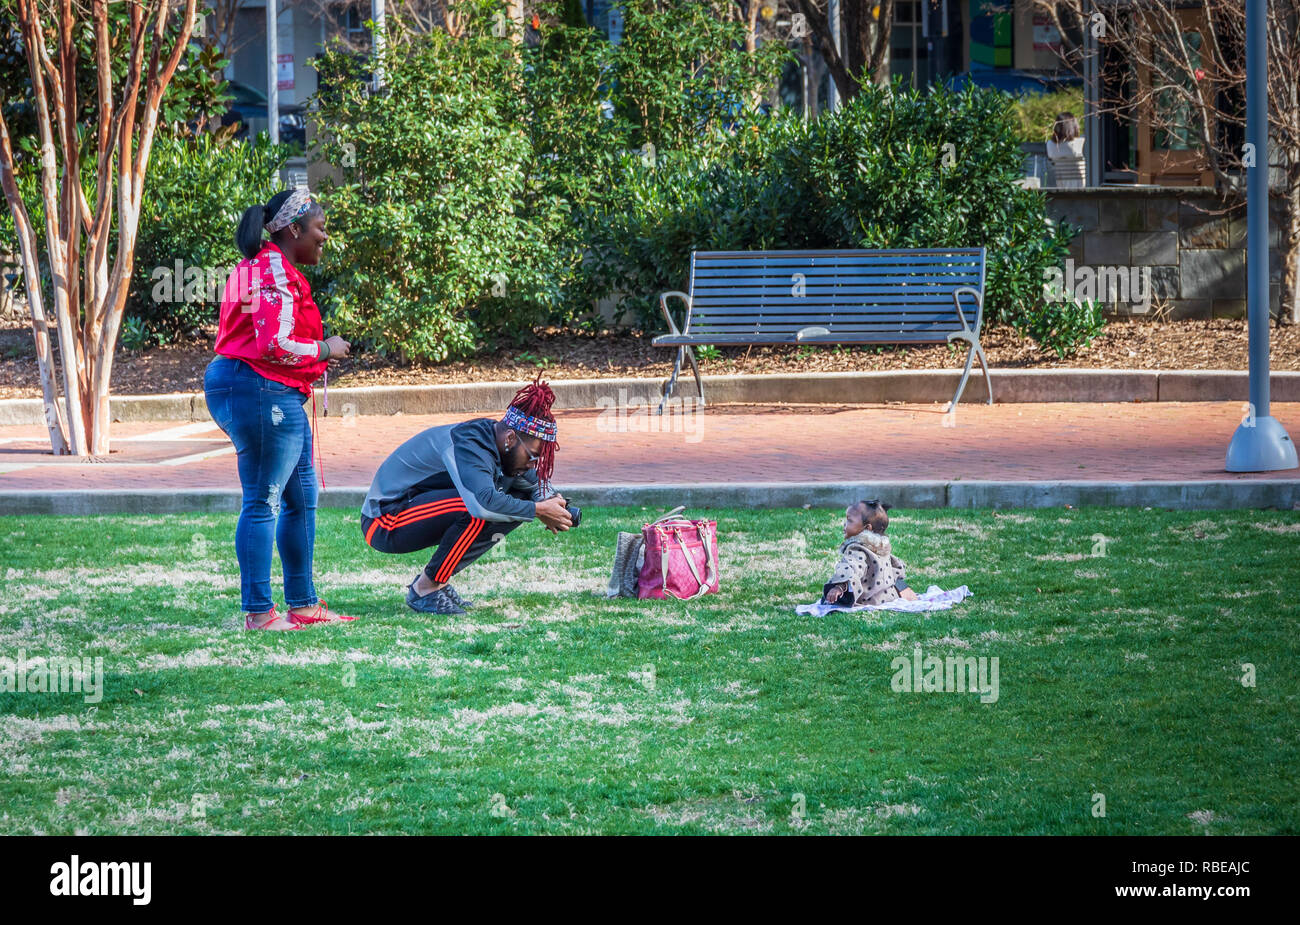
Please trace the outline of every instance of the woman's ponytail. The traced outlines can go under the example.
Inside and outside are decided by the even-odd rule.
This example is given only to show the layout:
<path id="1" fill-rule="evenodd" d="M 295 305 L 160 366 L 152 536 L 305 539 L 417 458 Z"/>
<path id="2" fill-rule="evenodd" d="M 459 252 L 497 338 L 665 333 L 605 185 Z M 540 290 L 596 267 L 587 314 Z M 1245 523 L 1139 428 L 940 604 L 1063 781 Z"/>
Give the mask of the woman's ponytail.
<path id="1" fill-rule="evenodd" d="M 244 211 L 236 233 L 236 243 L 239 250 L 245 257 L 251 259 L 261 250 L 263 243 L 263 229 L 267 220 L 265 216 L 266 206 L 258 204 L 250 207 Z"/>

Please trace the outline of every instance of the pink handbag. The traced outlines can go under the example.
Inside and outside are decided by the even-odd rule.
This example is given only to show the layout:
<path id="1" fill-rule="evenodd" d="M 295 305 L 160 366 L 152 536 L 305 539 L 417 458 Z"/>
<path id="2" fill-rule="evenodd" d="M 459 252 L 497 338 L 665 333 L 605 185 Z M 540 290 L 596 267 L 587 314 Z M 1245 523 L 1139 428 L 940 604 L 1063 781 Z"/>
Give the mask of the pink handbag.
<path id="1" fill-rule="evenodd" d="M 669 597 L 688 600 L 710 593 L 718 593 L 719 586 L 716 520 L 692 520 L 678 514 L 680 507 L 664 517 L 643 526 L 644 561 L 638 577 L 638 597 L 663 599 Z"/>

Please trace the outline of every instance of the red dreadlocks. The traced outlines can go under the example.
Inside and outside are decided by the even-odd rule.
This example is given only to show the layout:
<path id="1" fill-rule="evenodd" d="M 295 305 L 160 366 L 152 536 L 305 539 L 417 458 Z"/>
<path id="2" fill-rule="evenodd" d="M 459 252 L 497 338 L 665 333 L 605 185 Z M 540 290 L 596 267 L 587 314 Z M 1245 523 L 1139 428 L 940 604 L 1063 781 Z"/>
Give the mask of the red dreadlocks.
<path id="1" fill-rule="evenodd" d="M 540 381 L 540 372 L 533 382 L 519 390 L 510 403 L 510 407 L 524 414 L 542 421 L 554 424 L 555 420 L 550 410 L 555 398 L 554 394 L 548 384 Z M 554 438 L 548 440 L 544 437 L 536 467 L 539 481 L 544 483 L 550 480 L 553 470 L 555 451 L 560 448 Z M 538 437 L 542 434 L 532 434 Z"/>

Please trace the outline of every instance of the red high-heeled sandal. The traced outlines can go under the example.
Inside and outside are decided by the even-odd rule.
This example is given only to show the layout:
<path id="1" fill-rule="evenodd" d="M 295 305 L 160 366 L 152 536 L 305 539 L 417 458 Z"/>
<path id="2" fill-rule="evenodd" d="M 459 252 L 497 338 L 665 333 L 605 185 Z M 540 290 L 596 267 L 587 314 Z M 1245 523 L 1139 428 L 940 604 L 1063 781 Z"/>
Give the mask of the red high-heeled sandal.
<path id="1" fill-rule="evenodd" d="M 315 609 L 310 614 L 296 614 L 290 611 L 287 617 L 289 621 L 297 624 L 306 625 L 321 623 L 351 622 L 356 620 L 356 617 L 344 615 L 329 610 L 325 600 L 319 599 Z"/>
<path id="2" fill-rule="evenodd" d="M 276 627 L 274 631 L 292 631 L 304 629 L 305 625 L 300 625 L 297 621 L 279 616 L 273 604 L 270 618 L 264 623 L 256 625 L 253 621 L 253 615 L 246 613 L 245 630 L 257 630 L 262 631 L 269 630 L 279 620 L 284 620 L 290 624 L 288 627 Z"/>

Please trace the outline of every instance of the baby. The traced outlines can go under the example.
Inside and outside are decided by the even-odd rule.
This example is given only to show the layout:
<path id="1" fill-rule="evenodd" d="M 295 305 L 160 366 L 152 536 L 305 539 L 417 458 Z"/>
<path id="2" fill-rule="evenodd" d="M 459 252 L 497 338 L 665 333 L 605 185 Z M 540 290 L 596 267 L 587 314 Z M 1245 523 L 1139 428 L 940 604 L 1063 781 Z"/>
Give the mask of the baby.
<path id="1" fill-rule="evenodd" d="M 845 514 L 845 539 L 840 548 L 840 559 L 829 582 L 823 588 L 823 602 L 848 607 L 863 604 L 875 605 L 898 599 L 916 600 L 917 594 L 906 584 L 904 563 L 892 555 L 890 541 L 885 535 L 889 522 L 887 512 L 890 506 L 874 499 L 855 502 L 847 508 Z"/>

